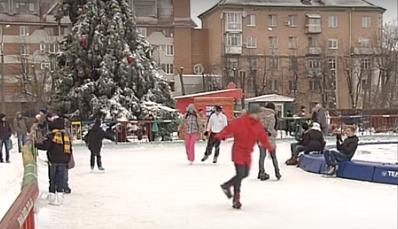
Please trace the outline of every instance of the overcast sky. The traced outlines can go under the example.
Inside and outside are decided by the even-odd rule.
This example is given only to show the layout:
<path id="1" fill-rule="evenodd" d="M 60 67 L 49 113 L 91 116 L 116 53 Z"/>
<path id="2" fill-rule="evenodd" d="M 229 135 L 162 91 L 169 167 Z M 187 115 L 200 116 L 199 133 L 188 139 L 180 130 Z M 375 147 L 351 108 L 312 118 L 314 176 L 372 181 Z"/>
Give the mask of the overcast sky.
<path id="1" fill-rule="evenodd" d="M 192 17 L 196 23 L 200 26 L 201 24 L 200 20 L 197 17 L 198 15 L 215 5 L 220 0 L 191 0 L 191 13 Z M 384 20 L 385 22 L 389 21 L 393 21 L 397 20 L 397 4 L 398 0 L 366 0 L 372 3 L 387 9 L 385 13 L 384 14 Z"/>

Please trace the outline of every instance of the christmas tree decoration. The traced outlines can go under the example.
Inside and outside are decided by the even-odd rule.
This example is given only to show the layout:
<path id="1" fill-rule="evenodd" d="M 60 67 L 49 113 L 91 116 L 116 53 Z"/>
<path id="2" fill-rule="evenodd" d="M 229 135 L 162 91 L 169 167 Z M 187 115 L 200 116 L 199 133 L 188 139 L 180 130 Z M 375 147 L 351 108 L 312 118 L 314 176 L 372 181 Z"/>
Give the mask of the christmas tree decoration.
<path id="1" fill-rule="evenodd" d="M 144 119 L 150 114 L 157 116 L 157 119 L 175 119 L 178 115 L 173 108 L 175 103 L 171 96 L 171 92 L 168 82 L 159 72 L 155 63 L 151 58 L 151 46 L 137 30 L 133 14 L 126 0 L 63 0 L 62 6 L 57 12 L 58 19 L 68 14 L 73 25 L 71 32 L 60 43 L 60 51 L 58 55 L 58 64 L 59 68 L 54 74 L 55 92 L 52 97 L 51 107 L 56 113 L 68 114 L 79 119 L 88 119 L 94 117 L 98 114 L 104 114 L 106 118 L 116 120 L 121 118 L 128 119 Z M 153 111 L 153 107 L 159 107 Z"/>

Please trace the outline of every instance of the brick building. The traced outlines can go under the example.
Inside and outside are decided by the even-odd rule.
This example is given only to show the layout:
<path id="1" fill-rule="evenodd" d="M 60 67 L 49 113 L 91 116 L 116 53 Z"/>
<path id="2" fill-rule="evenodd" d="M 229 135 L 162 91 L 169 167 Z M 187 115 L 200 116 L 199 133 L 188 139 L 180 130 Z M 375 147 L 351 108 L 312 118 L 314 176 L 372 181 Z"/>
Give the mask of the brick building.
<path id="1" fill-rule="evenodd" d="M 0 80 L 0 96 L 1 110 L 10 115 L 14 115 L 16 111 L 21 111 L 25 113 L 32 113 L 42 106 L 48 97 L 50 80 L 50 72 L 56 69 L 55 57 L 58 47 L 57 43 L 62 36 L 70 31 L 69 28 L 70 23 L 67 19 L 62 19 L 59 25 L 52 14 L 58 1 L 56 0 L 0 0 L 0 16 L 1 54 L 4 58 L 4 63 L 0 63 L 3 76 Z"/>
<path id="2" fill-rule="evenodd" d="M 359 108 L 370 90 L 373 90 L 378 70 L 373 66 L 374 58 L 381 43 L 382 17 L 385 9 L 361 0 L 254 0 L 223 0 L 200 15 L 203 27 L 209 35 L 209 49 L 208 64 L 212 71 L 223 75 L 225 85 L 233 80 L 239 87 L 244 88 L 246 96 L 251 96 L 272 93 L 276 93 L 296 98 L 296 105 L 304 105 L 311 108 L 316 102 L 322 102 L 327 108 L 350 108 L 354 105 L 350 95 L 354 98 L 357 92 L 361 95 L 355 105 Z M 356 91 L 358 81 L 360 90 Z"/>

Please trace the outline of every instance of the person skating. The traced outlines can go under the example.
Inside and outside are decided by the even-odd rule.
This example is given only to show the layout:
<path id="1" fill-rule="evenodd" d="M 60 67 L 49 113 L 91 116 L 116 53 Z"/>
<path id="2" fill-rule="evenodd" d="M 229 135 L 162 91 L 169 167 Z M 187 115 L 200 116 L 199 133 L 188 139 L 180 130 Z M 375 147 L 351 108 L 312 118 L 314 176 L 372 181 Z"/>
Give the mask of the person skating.
<path id="1" fill-rule="evenodd" d="M 83 138 L 87 145 L 91 153 L 90 160 L 91 171 L 92 169 L 93 171 L 95 164 L 95 157 L 97 160 L 97 164 L 98 170 L 103 171 L 104 171 L 104 167 L 102 165 L 101 154 L 102 142 L 104 138 L 108 139 L 112 141 L 115 141 L 114 136 L 104 131 L 101 127 L 101 120 L 97 119 L 96 120 L 94 126 L 90 129 L 86 136 Z"/>
<path id="2" fill-rule="evenodd" d="M 179 129 L 180 131 L 181 137 L 184 138 L 185 147 L 188 160 L 191 166 L 194 161 L 195 157 L 195 142 L 197 141 L 199 133 L 201 132 L 201 127 L 198 120 L 198 116 L 196 112 L 196 110 L 193 104 L 191 104 L 187 107 L 187 111 L 182 122 Z"/>
<path id="3" fill-rule="evenodd" d="M 16 114 L 16 118 L 15 118 L 13 123 L 14 129 L 16 133 L 18 141 L 18 152 L 21 153 L 22 147 L 24 145 L 25 145 L 27 134 L 28 132 L 26 123 L 26 119 L 23 117 L 21 112 L 17 112 Z"/>
<path id="4" fill-rule="evenodd" d="M 354 155 L 358 146 L 359 139 L 355 134 L 356 128 L 352 125 L 347 125 L 344 129 L 344 134 L 348 137 L 343 141 L 340 133 L 336 135 L 336 145 L 337 149 L 324 150 L 324 155 L 327 166 L 325 173 L 328 175 L 333 175 L 336 171 L 337 163 L 345 161 L 350 161 Z"/>
<path id="5" fill-rule="evenodd" d="M 270 141 L 275 145 L 275 141 L 277 136 L 276 125 L 277 127 L 275 109 L 275 104 L 271 102 L 266 104 L 263 115 L 261 119 L 261 121 L 263 125 L 265 131 L 269 137 Z M 259 168 L 258 179 L 262 180 L 266 180 L 269 179 L 269 175 L 265 172 L 265 168 L 264 164 L 267 153 L 264 148 L 260 146 L 259 149 L 260 153 L 259 160 Z M 273 151 L 269 151 L 273 164 L 276 178 L 279 180 L 281 176 L 277 159 L 275 149 Z"/>
<path id="6" fill-rule="evenodd" d="M 207 135 L 209 135 L 209 137 L 204 157 L 202 158 L 202 162 L 208 159 L 208 158 L 212 153 L 213 146 L 215 148 L 215 152 L 213 160 L 213 163 L 217 163 L 217 159 L 219 155 L 220 147 L 220 142 L 219 140 L 215 138 L 215 135 L 221 132 L 227 125 L 228 124 L 226 116 L 222 113 L 222 107 L 217 105 L 216 107 L 215 105 L 215 112 L 210 116 L 207 127 Z"/>
<path id="7" fill-rule="evenodd" d="M 3 145 L 4 146 L 6 155 L 5 161 L 7 162 L 5 163 L 10 163 L 10 148 L 9 143 L 12 132 L 11 128 L 9 124 L 6 119 L 6 115 L 2 113 L 0 113 L 0 163 L 2 163 L 4 162 L 2 152 Z"/>
<path id="8" fill-rule="evenodd" d="M 63 118 L 54 118 L 48 125 L 50 132 L 47 136 L 46 140 L 41 144 L 37 146 L 41 148 L 39 149 L 47 150 L 48 163 L 49 179 L 49 203 L 52 205 L 63 205 L 63 195 L 66 183 L 65 178 L 65 174 L 67 171 L 67 166 L 71 158 L 72 150 L 72 145 L 71 141 L 72 137 L 65 131 L 65 123 Z"/>
<path id="9" fill-rule="evenodd" d="M 249 114 L 247 114 L 234 120 L 225 128 L 221 132 L 215 136 L 216 139 L 221 140 L 225 140 L 226 138 L 233 137 L 234 141 L 232 149 L 232 160 L 235 166 L 236 175 L 226 182 L 221 185 L 221 187 L 225 195 L 229 198 L 233 198 L 233 208 L 240 209 L 242 205 L 240 201 L 241 185 L 242 180 L 248 176 L 251 162 L 251 154 L 256 143 L 260 142 L 262 147 L 269 151 L 274 151 L 275 146 L 271 145 L 262 125 L 260 121 L 260 117 L 264 109 L 256 105 L 250 107 Z M 232 196 L 231 187 L 235 190 Z"/>

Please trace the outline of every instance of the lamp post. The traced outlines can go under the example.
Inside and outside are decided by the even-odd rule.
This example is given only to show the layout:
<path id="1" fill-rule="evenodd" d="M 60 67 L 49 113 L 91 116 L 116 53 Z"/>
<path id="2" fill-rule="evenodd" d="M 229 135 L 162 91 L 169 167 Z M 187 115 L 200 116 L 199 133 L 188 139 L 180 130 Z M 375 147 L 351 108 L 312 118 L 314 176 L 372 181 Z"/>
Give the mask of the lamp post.
<path id="1" fill-rule="evenodd" d="M 183 73 L 184 67 L 181 66 L 179 70 L 179 75 L 181 86 L 182 95 L 185 95 L 185 91 L 183 79 Z"/>
<path id="2" fill-rule="evenodd" d="M 240 74 L 240 85 L 242 90 L 241 107 L 243 109 L 245 109 L 245 85 L 246 77 L 246 73 L 245 71 L 241 71 Z"/>
<path id="3" fill-rule="evenodd" d="M 4 113 L 5 111 L 5 87 L 4 70 L 4 32 L 3 34 L 4 29 L 4 25 L 1 25 L 1 55 L 1 82 L 1 112 Z M 11 26 L 9 25 L 5 25 L 5 28 L 9 28 Z"/>

